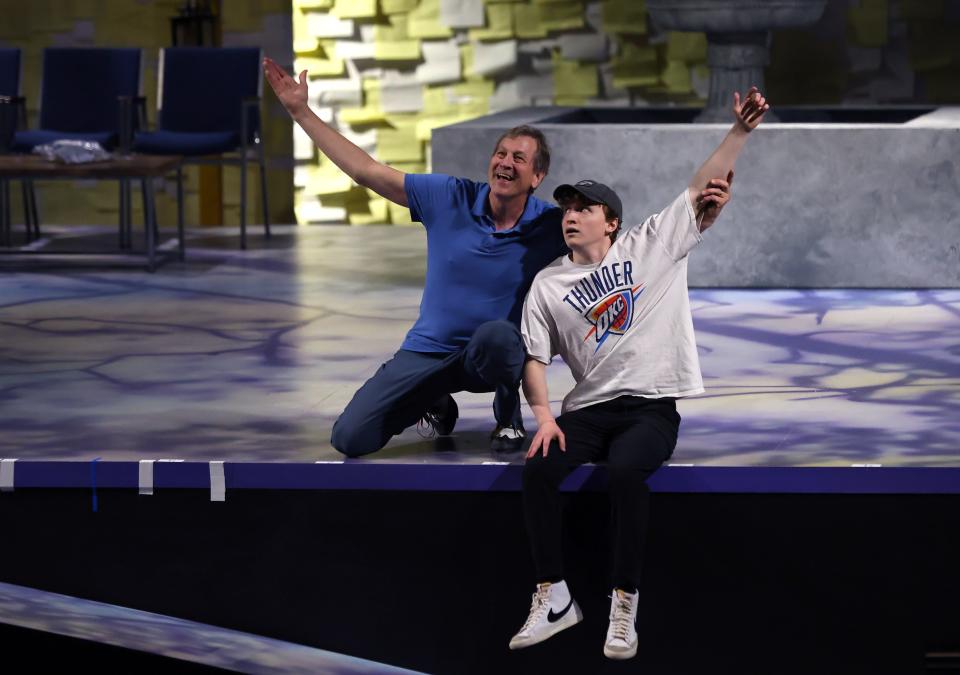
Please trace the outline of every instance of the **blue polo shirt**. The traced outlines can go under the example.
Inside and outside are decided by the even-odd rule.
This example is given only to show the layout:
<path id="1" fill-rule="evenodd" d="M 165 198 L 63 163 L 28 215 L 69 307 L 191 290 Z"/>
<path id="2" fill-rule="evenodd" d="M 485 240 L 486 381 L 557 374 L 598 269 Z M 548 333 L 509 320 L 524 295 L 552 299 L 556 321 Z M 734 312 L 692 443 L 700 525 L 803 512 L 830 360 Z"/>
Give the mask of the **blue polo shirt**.
<path id="1" fill-rule="evenodd" d="M 489 184 L 440 174 L 406 174 L 405 190 L 412 219 L 423 223 L 427 233 L 427 271 L 419 318 L 406 336 L 402 349 L 420 352 L 450 352 L 464 348 L 477 327 L 490 320 L 508 320 L 519 326 L 523 301 L 537 272 L 567 251 L 562 234 L 560 209 L 531 195 L 517 224 L 513 228 L 497 232 L 488 208 Z"/>

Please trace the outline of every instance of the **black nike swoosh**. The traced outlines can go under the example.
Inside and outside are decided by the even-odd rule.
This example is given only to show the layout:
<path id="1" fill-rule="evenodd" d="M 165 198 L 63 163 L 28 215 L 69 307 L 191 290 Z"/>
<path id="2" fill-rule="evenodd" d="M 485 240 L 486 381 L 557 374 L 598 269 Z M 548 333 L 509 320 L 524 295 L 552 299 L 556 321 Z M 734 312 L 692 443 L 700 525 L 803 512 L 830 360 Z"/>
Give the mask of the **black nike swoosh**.
<path id="1" fill-rule="evenodd" d="M 561 619 L 571 608 L 573 603 L 572 597 L 567 606 L 563 610 L 556 614 L 551 608 L 548 614 L 548 623 L 553 623 Z"/>

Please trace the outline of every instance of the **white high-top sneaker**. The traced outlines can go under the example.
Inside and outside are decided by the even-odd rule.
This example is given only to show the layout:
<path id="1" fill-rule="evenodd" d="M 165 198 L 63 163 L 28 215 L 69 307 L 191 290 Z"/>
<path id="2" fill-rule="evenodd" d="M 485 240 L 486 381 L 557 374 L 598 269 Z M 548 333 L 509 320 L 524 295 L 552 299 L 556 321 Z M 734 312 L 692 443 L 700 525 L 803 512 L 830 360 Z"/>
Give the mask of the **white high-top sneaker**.
<path id="1" fill-rule="evenodd" d="M 581 610 L 570 594 L 565 581 L 554 583 L 538 584 L 537 589 L 533 596 L 529 615 L 525 623 L 509 643 L 510 649 L 514 650 L 524 648 L 543 641 L 566 628 L 574 625 L 581 621 L 583 617 Z"/>
<path id="2" fill-rule="evenodd" d="M 637 651 L 638 639 L 635 625 L 638 607 L 639 592 L 630 594 L 620 589 L 615 589 L 611 597 L 610 622 L 604 647 L 604 655 L 612 659 L 628 659 L 634 657 Z"/>

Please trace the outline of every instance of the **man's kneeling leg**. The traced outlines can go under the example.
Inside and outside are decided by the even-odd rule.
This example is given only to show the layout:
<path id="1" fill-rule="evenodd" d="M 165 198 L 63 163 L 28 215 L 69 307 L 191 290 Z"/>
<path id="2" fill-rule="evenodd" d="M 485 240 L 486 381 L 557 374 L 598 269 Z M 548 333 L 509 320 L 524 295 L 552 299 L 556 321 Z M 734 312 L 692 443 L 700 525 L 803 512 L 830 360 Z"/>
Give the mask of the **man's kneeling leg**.
<path id="1" fill-rule="evenodd" d="M 431 406 L 444 394 L 442 378 L 438 375 L 443 369 L 447 354 L 429 354 L 400 350 L 371 377 L 356 393 L 334 425 L 330 443 L 340 452 L 350 457 L 358 457 L 378 451 L 393 437 L 418 421 Z"/>
<path id="2" fill-rule="evenodd" d="M 463 366 L 467 381 L 465 387 L 469 391 L 495 391 L 493 408 L 497 426 L 492 435 L 494 449 L 501 451 L 517 450 L 522 446 L 524 439 L 523 420 L 520 412 L 519 385 L 526 355 L 520 333 L 516 326 L 507 321 L 491 321 L 481 325 L 474 334 L 464 351 Z"/>

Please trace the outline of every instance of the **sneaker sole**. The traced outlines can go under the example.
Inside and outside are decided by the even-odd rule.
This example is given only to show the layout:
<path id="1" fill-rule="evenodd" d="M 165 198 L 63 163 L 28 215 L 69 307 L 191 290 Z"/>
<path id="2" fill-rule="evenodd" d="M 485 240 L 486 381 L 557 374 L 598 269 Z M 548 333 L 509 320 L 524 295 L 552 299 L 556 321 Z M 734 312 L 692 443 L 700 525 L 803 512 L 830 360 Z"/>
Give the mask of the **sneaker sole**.
<path id="1" fill-rule="evenodd" d="M 516 452 L 520 452 L 523 448 L 523 443 L 517 444 L 507 444 L 495 441 L 490 444 L 491 451 L 500 454 L 508 454 Z"/>
<path id="2" fill-rule="evenodd" d="M 624 660 L 632 658 L 637 654 L 637 644 L 634 644 L 631 649 L 626 651 L 610 650 L 606 644 L 604 647 L 603 654 L 608 658 L 616 660 Z"/>
<path id="3" fill-rule="evenodd" d="M 562 620 L 551 625 L 549 631 L 536 637 L 520 641 L 511 640 L 509 647 L 512 650 L 522 649 L 542 642 L 562 631 L 579 623 L 583 620 L 583 615 L 575 600 L 572 605 L 571 610 Z"/>
<path id="4" fill-rule="evenodd" d="M 527 440 L 526 437 L 515 439 L 499 437 L 493 437 L 491 440 L 490 447 L 493 452 L 504 453 L 516 452 L 522 450 Z"/>

